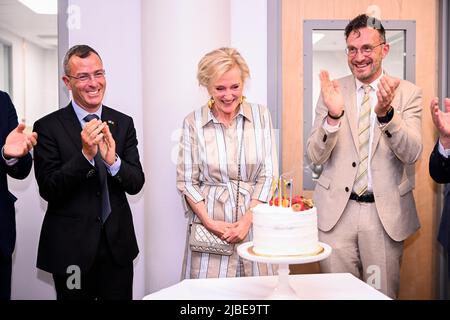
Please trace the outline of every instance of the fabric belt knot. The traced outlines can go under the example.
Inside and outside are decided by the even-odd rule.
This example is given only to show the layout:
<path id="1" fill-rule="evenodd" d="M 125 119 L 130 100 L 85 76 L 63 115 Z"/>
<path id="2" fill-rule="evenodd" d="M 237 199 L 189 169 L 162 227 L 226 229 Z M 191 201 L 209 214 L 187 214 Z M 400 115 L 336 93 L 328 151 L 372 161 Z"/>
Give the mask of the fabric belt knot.
<path id="1" fill-rule="evenodd" d="M 216 182 L 206 181 L 202 182 L 203 185 L 219 187 L 215 197 L 218 202 L 222 203 L 226 203 L 230 197 L 234 198 L 237 191 L 237 180 L 231 180 L 227 182 Z M 241 196 L 239 198 L 239 206 L 244 205 L 244 199 L 247 194 L 252 194 L 253 191 L 256 184 L 256 182 L 248 181 L 240 181 L 240 185 L 239 192 Z"/>
<path id="2" fill-rule="evenodd" d="M 100 154 L 100 150 L 99 149 L 94 158 L 95 162 L 95 166 L 98 170 L 101 190 L 102 206 L 101 218 L 103 223 L 107 220 L 111 212 L 111 208 L 107 180 L 107 170 L 103 161 Z M 88 122 L 94 119 L 100 120 L 96 114 L 90 114 L 83 118 L 84 121 Z"/>

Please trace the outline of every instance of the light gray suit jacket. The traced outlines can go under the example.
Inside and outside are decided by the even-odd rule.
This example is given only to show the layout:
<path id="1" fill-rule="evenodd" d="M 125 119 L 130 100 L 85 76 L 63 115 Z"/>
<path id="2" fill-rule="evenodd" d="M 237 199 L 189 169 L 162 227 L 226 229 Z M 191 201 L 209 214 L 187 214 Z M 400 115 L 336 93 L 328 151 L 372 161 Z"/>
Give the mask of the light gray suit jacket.
<path id="1" fill-rule="evenodd" d="M 420 227 L 412 191 L 415 185 L 414 172 L 414 164 L 418 159 L 422 150 L 421 123 L 422 103 L 422 96 L 421 89 L 409 82 L 402 80 L 397 90 L 392 105 L 395 111 L 393 118 L 389 123 L 380 128 L 376 119 L 371 154 L 371 166 L 373 190 L 377 211 L 384 228 L 388 235 L 397 242 L 405 239 Z M 322 97 L 318 101 L 313 129 L 307 143 L 307 152 L 311 161 L 316 164 L 323 164 L 323 170 L 314 192 L 314 201 L 318 211 L 318 219 L 319 229 L 326 232 L 332 229 L 337 223 L 348 203 L 358 169 L 358 111 L 356 103 L 356 86 L 354 76 L 350 75 L 339 80 L 345 104 L 345 112 L 338 131 L 333 133 L 327 133 L 323 128 L 323 122 L 327 114 L 327 109 L 323 102 Z"/>

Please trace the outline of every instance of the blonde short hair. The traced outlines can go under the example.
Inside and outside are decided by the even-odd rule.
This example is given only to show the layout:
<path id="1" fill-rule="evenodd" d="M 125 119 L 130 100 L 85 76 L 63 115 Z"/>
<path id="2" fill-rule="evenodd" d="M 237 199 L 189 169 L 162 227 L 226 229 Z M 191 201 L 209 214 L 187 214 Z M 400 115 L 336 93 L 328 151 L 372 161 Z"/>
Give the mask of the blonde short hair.
<path id="1" fill-rule="evenodd" d="M 250 75 L 249 69 L 247 64 L 238 51 L 234 48 L 222 47 L 206 54 L 200 61 L 198 65 L 197 79 L 198 79 L 200 85 L 208 88 L 212 81 L 220 77 L 234 67 L 238 66 L 240 70 L 243 83 Z"/>

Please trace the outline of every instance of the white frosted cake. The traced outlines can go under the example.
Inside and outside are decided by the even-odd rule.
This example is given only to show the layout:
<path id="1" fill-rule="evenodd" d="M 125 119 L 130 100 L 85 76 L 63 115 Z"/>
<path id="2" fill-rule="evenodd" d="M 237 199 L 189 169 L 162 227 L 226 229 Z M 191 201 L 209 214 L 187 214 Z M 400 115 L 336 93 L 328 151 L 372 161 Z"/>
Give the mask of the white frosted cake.
<path id="1" fill-rule="evenodd" d="M 290 207 L 286 207 L 272 206 L 268 204 L 260 204 L 252 208 L 253 216 L 253 250 L 255 254 L 274 256 L 303 255 L 316 254 L 321 250 L 318 240 L 317 213 L 315 207 L 302 211 L 295 211 Z"/>

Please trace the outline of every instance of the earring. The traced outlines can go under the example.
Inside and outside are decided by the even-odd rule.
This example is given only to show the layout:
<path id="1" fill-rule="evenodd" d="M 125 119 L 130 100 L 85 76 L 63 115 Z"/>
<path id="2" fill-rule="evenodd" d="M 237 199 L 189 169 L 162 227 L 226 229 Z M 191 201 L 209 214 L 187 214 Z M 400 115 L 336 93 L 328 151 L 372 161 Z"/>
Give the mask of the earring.
<path id="1" fill-rule="evenodd" d="M 211 109 L 212 109 L 213 106 L 215 102 L 212 96 L 208 101 L 207 104 L 210 110 Z"/>
<path id="2" fill-rule="evenodd" d="M 242 104 L 246 99 L 246 97 L 245 96 L 241 96 L 240 99 L 240 104 Z"/>

